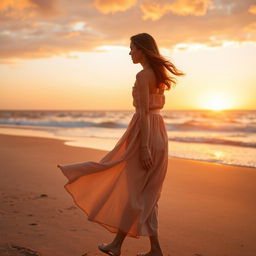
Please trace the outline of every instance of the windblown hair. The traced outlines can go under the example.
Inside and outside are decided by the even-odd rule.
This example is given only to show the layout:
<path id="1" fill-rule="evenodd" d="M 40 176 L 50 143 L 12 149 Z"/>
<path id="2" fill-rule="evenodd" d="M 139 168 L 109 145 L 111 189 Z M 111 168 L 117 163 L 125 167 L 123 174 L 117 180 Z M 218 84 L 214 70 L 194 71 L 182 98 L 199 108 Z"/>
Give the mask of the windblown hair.
<path id="1" fill-rule="evenodd" d="M 143 52 L 149 64 L 153 70 L 156 76 L 157 82 L 157 87 L 163 89 L 161 86 L 164 86 L 164 89 L 169 90 L 170 90 L 171 86 L 176 84 L 176 79 L 174 76 L 170 76 L 166 73 L 168 69 L 172 74 L 176 76 L 180 76 L 184 75 L 184 73 L 177 69 L 174 64 L 162 56 L 159 51 L 158 47 L 153 37 L 147 33 L 141 33 L 139 34 L 133 35 L 130 39 L 137 49 L 141 49 Z"/>

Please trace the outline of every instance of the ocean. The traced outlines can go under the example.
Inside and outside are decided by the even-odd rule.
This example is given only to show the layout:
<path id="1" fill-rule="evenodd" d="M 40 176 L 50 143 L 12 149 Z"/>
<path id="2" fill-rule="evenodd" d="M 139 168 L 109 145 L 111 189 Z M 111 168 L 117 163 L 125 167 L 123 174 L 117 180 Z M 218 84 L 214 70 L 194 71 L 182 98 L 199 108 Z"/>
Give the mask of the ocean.
<path id="1" fill-rule="evenodd" d="M 169 140 L 169 156 L 182 158 L 199 160 L 231 165 L 251 167 L 256 167 L 256 110 L 224 110 L 220 111 L 200 110 L 163 110 L 161 112 L 165 122 Z M 134 113 L 134 110 L 55 110 L 0 110 L 0 134 L 6 134 L 25 135 L 42 137 L 55 138 L 64 140 L 66 145 L 82 147 L 87 147 L 106 150 L 111 150 L 125 131 Z"/>

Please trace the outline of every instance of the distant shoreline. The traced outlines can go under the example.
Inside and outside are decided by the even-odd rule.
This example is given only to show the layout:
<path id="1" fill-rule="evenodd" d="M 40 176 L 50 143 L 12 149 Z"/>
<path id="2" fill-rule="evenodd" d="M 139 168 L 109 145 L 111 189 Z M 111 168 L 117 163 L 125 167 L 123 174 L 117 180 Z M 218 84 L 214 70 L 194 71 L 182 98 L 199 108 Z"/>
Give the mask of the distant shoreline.
<path id="1" fill-rule="evenodd" d="M 13 125 L 0 125 L 0 135 L 22 136 L 27 137 L 48 138 L 55 139 L 63 141 L 65 145 L 73 147 L 88 148 L 99 150 L 104 150 L 108 151 L 112 149 L 112 147 L 110 146 L 106 146 L 106 149 L 98 147 L 98 146 L 103 143 L 91 143 L 91 145 L 92 146 L 81 143 L 76 139 L 78 138 L 70 137 L 59 137 L 55 136 L 47 131 L 47 129 L 44 129 L 46 127 L 35 127 L 39 129 L 38 130 L 33 126 L 22 126 L 18 127 Z M 245 166 L 236 164 L 232 164 L 216 162 L 202 159 L 196 159 L 177 156 L 173 156 L 169 154 L 169 158 L 172 157 L 187 160 L 192 160 L 206 162 L 220 164 L 226 165 L 230 165 L 236 167 L 243 167 L 256 169 L 255 168 L 254 166 Z M 169 146 L 171 147 L 173 142 L 169 142 Z M 115 146 L 115 142 L 111 144 Z"/>

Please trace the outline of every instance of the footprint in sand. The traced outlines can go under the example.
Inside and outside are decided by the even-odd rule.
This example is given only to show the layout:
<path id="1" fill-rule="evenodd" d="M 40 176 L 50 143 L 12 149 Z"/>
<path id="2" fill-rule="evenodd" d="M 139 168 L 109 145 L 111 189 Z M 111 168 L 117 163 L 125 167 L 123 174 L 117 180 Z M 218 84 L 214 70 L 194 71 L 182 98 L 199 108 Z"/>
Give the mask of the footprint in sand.
<path id="1" fill-rule="evenodd" d="M 48 197 L 48 195 L 46 194 L 41 194 L 40 196 L 41 198 L 46 197 Z"/>
<path id="2" fill-rule="evenodd" d="M 30 223 L 29 225 L 35 226 L 39 224 L 36 223 Z"/>
<path id="3" fill-rule="evenodd" d="M 48 198 L 50 197 L 46 194 L 39 194 L 41 195 L 34 196 L 30 196 L 30 198 L 34 200 L 44 198 Z"/>
<path id="4" fill-rule="evenodd" d="M 67 208 L 64 209 L 69 210 L 73 210 L 78 208 L 75 206 L 71 206 Z"/>
<path id="5" fill-rule="evenodd" d="M 31 256 L 41 256 L 41 254 L 29 248 L 23 247 L 18 245 L 10 244 L 6 244 L 0 247 L 0 255 L 8 255 Z"/>

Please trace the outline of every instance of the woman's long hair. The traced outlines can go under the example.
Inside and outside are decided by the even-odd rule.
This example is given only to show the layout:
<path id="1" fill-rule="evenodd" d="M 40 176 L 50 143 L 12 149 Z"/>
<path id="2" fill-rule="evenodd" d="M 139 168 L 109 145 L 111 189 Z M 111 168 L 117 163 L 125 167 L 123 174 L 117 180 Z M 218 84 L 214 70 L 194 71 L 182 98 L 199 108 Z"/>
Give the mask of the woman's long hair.
<path id="1" fill-rule="evenodd" d="M 174 76 L 169 76 L 167 73 L 166 69 L 170 71 L 173 75 L 180 76 L 184 75 L 184 73 L 177 69 L 173 63 L 161 56 L 157 45 L 153 37 L 147 33 L 141 33 L 139 34 L 133 35 L 130 39 L 137 49 L 141 49 L 143 52 L 147 60 L 154 72 L 156 76 L 157 82 L 157 86 L 159 89 L 161 85 L 167 85 L 163 88 L 169 90 L 170 90 L 171 86 L 176 84 L 176 80 Z"/>

